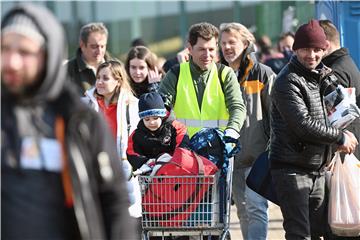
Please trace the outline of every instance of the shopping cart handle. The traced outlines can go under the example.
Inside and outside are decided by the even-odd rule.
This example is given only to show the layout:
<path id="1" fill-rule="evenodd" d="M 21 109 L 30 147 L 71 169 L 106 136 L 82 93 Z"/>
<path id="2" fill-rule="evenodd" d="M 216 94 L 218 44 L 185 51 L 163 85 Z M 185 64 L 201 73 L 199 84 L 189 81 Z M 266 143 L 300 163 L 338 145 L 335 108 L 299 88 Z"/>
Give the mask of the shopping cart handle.
<path id="1" fill-rule="evenodd" d="M 226 156 L 228 157 L 232 157 L 238 153 L 239 151 L 240 153 L 241 148 L 239 142 L 233 143 L 235 142 L 229 142 L 225 143 L 225 145 L 224 150 Z"/>
<path id="2" fill-rule="evenodd" d="M 142 174 L 142 170 L 141 172 L 139 169 L 133 172 L 133 176 L 135 177 Z"/>
<path id="3" fill-rule="evenodd" d="M 153 169 L 152 168 L 146 164 L 143 164 L 140 168 L 133 172 L 133 175 L 136 176 L 148 173 L 149 172 Z"/>

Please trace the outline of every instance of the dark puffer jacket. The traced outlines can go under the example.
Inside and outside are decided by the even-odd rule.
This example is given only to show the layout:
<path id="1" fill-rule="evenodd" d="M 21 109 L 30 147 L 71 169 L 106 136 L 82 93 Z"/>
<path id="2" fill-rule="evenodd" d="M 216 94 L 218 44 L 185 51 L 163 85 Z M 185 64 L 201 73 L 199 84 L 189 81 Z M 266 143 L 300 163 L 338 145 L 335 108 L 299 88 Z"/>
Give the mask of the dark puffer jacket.
<path id="1" fill-rule="evenodd" d="M 321 68 L 317 71 L 311 71 L 305 68 L 294 55 L 288 65 L 280 73 L 276 79 L 272 90 L 271 127 L 271 140 L 269 156 L 272 168 L 285 168 L 300 169 L 307 172 L 314 172 L 318 171 L 330 156 L 330 144 L 339 143 L 343 140 L 343 133 L 339 130 L 330 126 L 327 120 L 323 99 L 323 93 L 330 84 L 336 79 L 329 68 L 321 64 Z"/>

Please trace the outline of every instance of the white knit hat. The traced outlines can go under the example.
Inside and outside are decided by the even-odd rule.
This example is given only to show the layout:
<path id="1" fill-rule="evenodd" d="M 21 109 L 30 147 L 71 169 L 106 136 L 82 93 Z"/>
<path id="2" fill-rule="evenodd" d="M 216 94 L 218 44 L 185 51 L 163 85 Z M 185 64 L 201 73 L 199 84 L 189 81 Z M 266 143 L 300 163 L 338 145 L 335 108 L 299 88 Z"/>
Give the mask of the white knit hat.
<path id="1" fill-rule="evenodd" d="M 17 13 L 12 16 L 4 23 L 2 27 L 1 34 L 2 35 L 6 33 L 17 33 L 29 38 L 35 41 L 36 42 L 40 43 L 40 45 L 44 45 L 45 39 L 32 19 L 28 16 L 22 13 Z"/>

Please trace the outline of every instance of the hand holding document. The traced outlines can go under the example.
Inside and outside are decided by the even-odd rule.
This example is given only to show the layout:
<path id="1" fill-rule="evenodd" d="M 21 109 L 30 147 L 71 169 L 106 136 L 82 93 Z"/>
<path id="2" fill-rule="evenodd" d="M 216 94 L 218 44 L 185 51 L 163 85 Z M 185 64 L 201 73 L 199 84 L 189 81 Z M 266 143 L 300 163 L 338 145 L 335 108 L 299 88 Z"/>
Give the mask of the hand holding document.
<path id="1" fill-rule="evenodd" d="M 356 104 L 355 92 L 355 88 L 345 88 L 340 85 L 333 91 L 324 98 L 329 120 L 332 126 L 342 129 L 346 128 L 350 124 L 357 118 L 360 118 L 360 110 Z"/>

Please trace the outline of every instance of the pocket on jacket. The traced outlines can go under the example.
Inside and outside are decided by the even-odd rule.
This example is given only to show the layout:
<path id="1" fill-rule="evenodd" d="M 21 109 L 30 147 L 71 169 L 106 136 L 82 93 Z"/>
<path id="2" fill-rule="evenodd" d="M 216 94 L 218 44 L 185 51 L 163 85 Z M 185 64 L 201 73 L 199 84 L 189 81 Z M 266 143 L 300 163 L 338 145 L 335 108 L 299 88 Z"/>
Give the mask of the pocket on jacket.
<path id="1" fill-rule="evenodd" d="M 307 159 L 308 159 L 310 165 L 318 166 L 322 164 L 322 160 L 325 150 L 325 146 L 323 145 L 319 146 L 315 145 L 311 145 L 305 144 L 305 145 L 302 150 L 301 154 Z"/>

